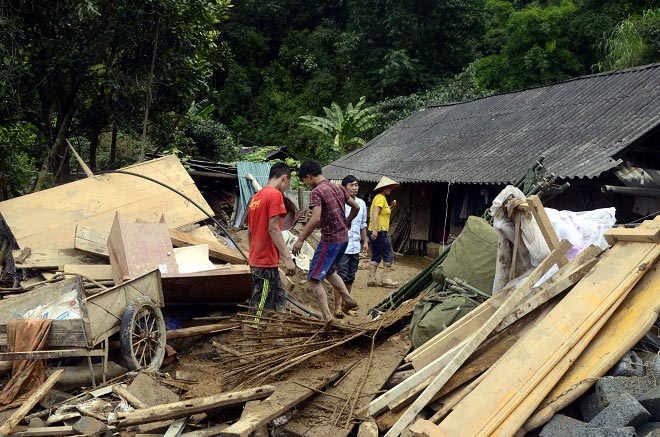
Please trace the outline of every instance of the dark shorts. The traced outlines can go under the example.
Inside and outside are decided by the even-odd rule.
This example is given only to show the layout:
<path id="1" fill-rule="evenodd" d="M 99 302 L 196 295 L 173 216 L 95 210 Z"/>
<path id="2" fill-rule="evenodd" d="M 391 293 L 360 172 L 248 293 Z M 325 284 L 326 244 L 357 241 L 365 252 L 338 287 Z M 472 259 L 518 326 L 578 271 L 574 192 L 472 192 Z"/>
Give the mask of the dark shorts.
<path id="1" fill-rule="evenodd" d="M 370 248 L 372 253 L 371 260 L 371 264 L 378 265 L 382 261 L 386 264 L 391 264 L 393 261 L 393 252 L 391 243 L 387 232 L 383 231 L 378 232 L 376 240 L 371 240 L 372 231 L 368 231 L 368 239 Z"/>
<path id="2" fill-rule="evenodd" d="M 320 242 L 316 249 L 310 265 L 310 269 L 308 275 L 308 279 L 318 280 L 322 281 L 326 276 L 335 272 L 336 266 L 347 247 L 348 243 L 330 243 Z"/>
<path id="3" fill-rule="evenodd" d="M 286 293 L 281 281 L 279 271 L 277 267 L 269 268 L 252 267 L 250 267 L 253 282 L 252 295 L 249 301 L 249 306 L 252 307 L 249 311 L 254 314 L 261 315 L 261 309 L 280 311 L 284 311 L 286 304 Z"/>
<path id="4" fill-rule="evenodd" d="M 338 274 L 346 284 L 352 284 L 355 279 L 355 275 L 358 269 L 359 261 L 359 253 L 357 254 L 343 254 L 337 266 L 337 272 Z"/>

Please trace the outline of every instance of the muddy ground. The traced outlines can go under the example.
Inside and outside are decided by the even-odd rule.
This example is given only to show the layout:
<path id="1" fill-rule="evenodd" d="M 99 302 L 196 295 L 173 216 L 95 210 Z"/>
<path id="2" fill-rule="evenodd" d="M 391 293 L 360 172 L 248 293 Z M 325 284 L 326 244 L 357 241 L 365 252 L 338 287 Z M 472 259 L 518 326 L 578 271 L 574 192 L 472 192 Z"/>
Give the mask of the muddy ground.
<path id="1" fill-rule="evenodd" d="M 212 341 L 223 342 L 230 346 L 237 333 L 194 339 L 185 339 L 174 345 L 179 355 L 179 360 L 168 371 L 187 375 L 188 381 L 182 381 L 182 387 L 187 390 L 186 395 L 191 397 L 207 395 L 225 390 L 223 383 L 223 367 L 220 356 L 212 346 Z M 352 293 L 361 305 L 357 317 L 346 317 L 343 323 L 363 323 L 371 320 L 366 311 L 388 296 L 393 290 L 380 287 L 367 287 L 369 258 L 365 255 L 361 260 Z M 356 341 L 345 347 L 338 348 L 309 361 L 299 371 L 311 368 L 322 369 L 362 358 L 369 353 L 371 342 L 366 339 L 362 341 Z M 416 256 L 397 256 L 395 260 L 393 278 L 401 284 L 407 282 L 432 261 L 428 258 Z M 290 296 L 297 301 L 315 312 L 319 311 L 314 299 L 309 293 L 304 272 L 298 272 L 294 278 L 296 285 Z M 238 308 L 226 308 L 221 314 L 231 315 Z M 296 370 L 282 376 L 282 380 L 287 379 L 295 374 Z M 333 300 L 331 287 L 327 285 L 329 300 Z M 218 314 L 213 309 L 209 307 L 209 313 Z"/>

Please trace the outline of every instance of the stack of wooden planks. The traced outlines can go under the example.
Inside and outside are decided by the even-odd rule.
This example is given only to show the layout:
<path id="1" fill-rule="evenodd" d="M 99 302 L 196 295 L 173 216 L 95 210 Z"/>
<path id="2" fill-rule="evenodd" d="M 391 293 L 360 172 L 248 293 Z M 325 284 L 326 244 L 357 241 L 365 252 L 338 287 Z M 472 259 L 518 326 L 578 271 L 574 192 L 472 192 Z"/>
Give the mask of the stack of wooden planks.
<path id="1" fill-rule="evenodd" d="M 118 173 L 95 176 L 6 201 L 0 203 L 0 213 L 18 248 L 12 252 L 16 271 L 32 271 L 33 277 L 23 281 L 15 291 L 20 292 L 30 289 L 44 281 L 53 280 L 55 275 L 81 275 L 87 288 L 92 293 L 155 268 L 161 269 L 166 303 L 242 303 L 250 294 L 250 274 L 244 257 L 238 250 L 220 242 L 208 226 L 196 226 L 196 222 L 205 219 L 206 215 L 185 198 L 151 181 L 130 175 Z M 121 169 L 157 180 L 188 196 L 204 210 L 211 211 L 208 205 L 183 166 L 175 156 L 171 155 Z M 222 263 L 212 270 L 179 274 L 172 248 L 207 245 L 210 259 Z M 109 239 L 113 224 L 118 230 L 114 241 L 118 251 L 122 251 L 123 263 L 110 263 Z M 146 253 L 144 248 L 158 241 L 158 250 Z M 117 222 L 117 214 L 121 214 L 121 222 Z"/>
<path id="2" fill-rule="evenodd" d="M 535 269 L 530 276 L 516 287 L 505 288 L 469 314 L 406 357 L 416 372 L 371 402 L 361 413 L 363 417 L 373 416 L 387 436 L 400 435 L 406 428 L 415 435 L 441 435 L 464 436 L 513 435 L 521 430 L 529 431 L 543 425 L 557 412 L 582 394 L 648 332 L 657 319 L 660 306 L 660 272 L 655 266 L 660 254 L 660 217 L 634 228 L 616 228 L 607 232 L 606 239 L 613 246 L 601 254 L 598 248 L 589 248 L 563 266 L 547 281 L 538 287 L 534 285 L 552 265 L 560 263 L 570 245 L 566 242 L 558 243 L 548 258 Z M 432 402 L 436 413 L 427 421 L 417 415 Z"/>

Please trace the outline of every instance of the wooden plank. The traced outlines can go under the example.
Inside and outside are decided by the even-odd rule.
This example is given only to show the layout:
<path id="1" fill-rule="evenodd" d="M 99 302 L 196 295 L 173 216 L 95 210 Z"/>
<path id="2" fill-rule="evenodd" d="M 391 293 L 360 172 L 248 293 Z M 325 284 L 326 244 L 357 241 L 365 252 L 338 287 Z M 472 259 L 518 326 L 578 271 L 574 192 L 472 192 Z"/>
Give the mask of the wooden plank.
<path id="1" fill-rule="evenodd" d="M 537 195 L 532 195 L 527 198 L 527 202 L 533 215 L 550 250 L 554 250 L 559 245 L 559 240 L 540 199 Z M 569 262 L 565 255 L 558 259 L 558 264 L 560 268 Z"/>
<path id="2" fill-rule="evenodd" d="M 159 269 L 162 274 L 174 274 L 179 273 L 178 267 L 169 235 L 167 225 L 163 223 L 124 223 L 121 215 L 117 213 L 108 238 L 108 246 L 110 262 L 113 270 L 113 278 L 117 286 L 125 280 L 144 274 L 155 269 Z"/>
<path id="3" fill-rule="evenodd" d="M 438 334 L 423 346 L 407 357 L 418 370 L 430 363 L 433 359 L 469 336 L 489 318 L 511 293 L 511 288 L 506 288 L 497 293 L 466 316 Z M 529 296 L 497 326 L 494 332 L 499 332 L 556 295 L 562 292 L 582 279 L 594 265 L 596 256 L 603 251 L 595 246 L 590 246 L 537 288 L 533 289 Z"/>
<path id="4" fill-rule="evenodd" d="M 455 346 L 446 353 L 438 357 L 426 366 L 415 373 L 409 378 L 400 384 L 394 387 L 379 397 L 375 399 L 366 407 L 358 413 L 358 417 L 364 418 L 368 416 L 375 416 L 379 414 L 390 404 L 395 402 L 400 404 L 402 400 L 409 399 L 424 388 L 428 383 L 435 373 L 452 361 L 459 348 L 466 342 L 464 341 L 458 345 Z"/>
<path id="5" fill-rule="evenodd" d="M 30 396 L 10 417 L 0 428 L 0 435 L 10 435 L 18 424 L 27 414 L 46 394 L 55 384 L 64 371 L 65 370 L 57 370 L 34 392 Z"/>
<path id="6" fill-rule="evenodd" d="M 41 304 L 52 302 L 71 292 L 77 292 L 80 297 L 83 287 L 82 282 L 79 277 L 68 277 L 61 281 L 45 285 L 34 289 L 29 292 L 16 295 L 9 300 L 4 300 L 0 301 L 0 324 L 5 324 L 10 320 L 22 319 L 27 311 L 32 310 Z"/>
<path id="7" fill-rule="evenodd" d="M 406 411 L 385 436 L 397 436 L 402 433 L 404 429 L 410 425 L 421 411 L 433 398 L 449 379 L 510 312 L 524 299 L 529 289 L 556 263 L 558 259 L 565 255 L 572 246 L 567 240 L 563 240 L 555 250 L 543 261 L 536 268 L 486 322 L 483 326 L 478 329 L 459 349 L 451 362 L 446 365 Z"/>
<path id="8" fill-rule="evenodd" d="M 230 425 L 227 424 L 222 424 L 214 426 L 208 428 L 202 429 L 181 434 L 181 437 L 198 437 L 217 436 L 225 429 Z"/>
<path id="9" fill-rule="evenodd" d="M 346 373 L 344 368 L 339 370 L 335 369 L 326 374 L 321 374 L 314 377 L 298 377 L 288 381 L 278 387 L 273 394 L 263 401 L 248 408 L 248 403 L 240 419 L 219 434 L 223 436 L 240 436 L 247 437 L 256 430 L 276 418 L 288 412 L 312 396 L 323 390 Z"/>
<path id="10" fill-rule="evenodd" d="M 209 256 L 212 258 L 236 264 L 246 264 L 246 260 L 237 249 L 231 248 L 218 242 L 217 239 L 212 240 L 208 240 L 194 236 L 190 234 L 174 230 L 171 229 L 169 233 L 172 243 L 176 247 L 184 247 L 204 244 L 208 244 L 209 248 Z"/>
<path id="11" fill-rule="evenodd" d="M 108 265 L 73 264 L 66 264 L 61 266 L 60 265 L 60 270 L 65 273 L 78 274 L 93 280 L 98 281 L 112 280 L 112 267 Z"/>
<path id="12" fill-rule="evenodd" d="M 82 307 L 84 320 L 93 322 L 88 324 L 87 336 L 92 345 L 96 345 L 110 333 L 117 330 L 128 304 L 139 297 L 146 296 L 158 306 L 164 306 L 164 301 L 160 273 L 157 269 L 139 277 L 85 298 Z"/>
<path id="13" fill-rule="evenodd" d="M 138 409 L 142 409 L 150 407 L 132 393 L 127 390 L 125 385 L 121 384 L 116 384 L 111 387 L 112 391 L 113 392 L 128 402 L 133 408 Z"/>
<path id="14" fill-rule="evenodd" d="M 49 350 L 25 352 L 4 352 L 0 353 L 0 360 L 5 360 L 9 361 L 18 360 L 53 359 L 60 358 L 73 357 L 104 356 L 104 350 L 84 349 L 69 349 Z"/>
<path id="15" fill-rule="evenodd" d="M 148 222 L 155 222 L 165 213 L 169 226 L 173 229 L 202 220 L 207 217 L 181 196 L 153 182 L 134 176 L 122 174 L 107 174 L 73 182 L 5 201 L 0 203 L 0 212 L 21 248 L 28 247 L 48 249 L 74 248 L 76 226 L 80 225 L 104 232 L 110 232 L 116 210 L 120 212 L 126 221 L 133 222 L 138 219 Z M 154 178 L 186 194 L 207 211 L 212 211 L 186 170 L 174 155 L 169 156 L 138 164 L 122 169 Z"/>
<path id="16" fill-rule="evenodd" d="M 67 264 L 97 264 L 103 262 L 99 258 L 74 249 L 50 249 L 32 248 L 29 256 L 21 263 L 16 262 L 16 267 L 22 269 L 56 269 L 60 266 Z M 13 250 L 12 255 L 17 257 L 21 255 L 21 250 Z"/>
<path id="17" fill-rule="evenodd" d="M 27 430 L 15 432 L 11 435 L 14 437 L 39 437 L 62 436 L 69 436 L 78 434 L 73 428 L 73 426 L 51 426 L 53 427 L 48 427 L 28 428 Z"/>
<path id="18" fill-rule="evenodd" d="M 543 425 L 554 414 L 587 392 L 594 383 L 596 378 L 603 376 L 650 330 L 657 320 L 660 309 L 660 301 L 657 294 L 660 289 L 660 270 L 656 267 L 645 274 L 641 281 L 637 284 L 612 316 L 592 340 L 542 402 L 537 411 L 525 422 L 524 429 L 530 431 Z"/>
<path id="19" fill-rule="evenodd" d="M 86 252 L 106 257 L 109 256 L 107 244 L 108 240 L 108 232 L 99 231 L 82 225 L 76 225 L 76 232 L 74 242 L 74 248 Z"/>
<path id="20" fill-rule="evenodd" d="M 506 355 L 494 365 L 488 378 L 459 404 L 454 410 L 440 425 L 439 431 L 452 435 L 458 433 L 472 435 L 488 435 L 515 411 L 518 426 L 522 426 L 524 422 L 534 411 L 516 411 L 521 402 L 601 317 L 623 294 L 627 294 L 641 277 L 655 262 L 660 255 L 660 245 L 646 243 L 616 243 L 583 280 L 579 282 L 535 328 L 511 348 Z M 522 361 L 526 366 L 519 366 Z"/>
<path id="21" fill-rule="evenodd" d="M 87 347 L 88 345 L 81 319 L 69 319 L 67 320 L 53 320 L 48 334 L 46 344 L 50 347 Z M 7 345 L 6 324 L 2 323 L 0 326 L 0 345 Z"/>
<path id="22" fill-rule="evenodd" d="M 206 304 L 230 304 L 243 303 L 251 296 L 252 282 L 249 266 L 241 264 L 240 269 L 234 268 L 212 270 L 203 272 L 171 275 L 162 275 L 162 283 L 166 304 L 191 304 L 195 305 Z"/>
<path id="23" fill-rule="evenodd" d="M 613 245 L 618 241 L 623 241 L 650 242 L 660 243 L 660 216 L 651 221 L 644 221 L 640 226 L 633 228 L 626 228 L 620 227 L 609 229 L 604 236 L 609 245 Z"/>
<path id="24" fill-rule="evenodd" d="M 552 388 L 578 357 L 585 348 L 616 310 L 620 303 L 625 299 L 625 295 L 622 295 L 615 304 L 609 307 L 603 316 L 592 325 L 584 336 L 579 339 L 573 347 L 569 349 L 566 353 L 559 361 L 532 390 L 522 401 L 516 408 L 516 410 L 506 418 L 498 427 L 496 432 L 513 434 L 517 432 L 521 429 L 522 423 L 536 408 Z M 520 415 L 526 415 L 521 419 Z"/>
<path id="25" fill-rule="evenodd" d="M 208 225 L 204 225 L 192 229 L 188 233 L 195 238 L 211 241 L 216 241 L 218 239 L 212 229 Z"/>
<path id="26" fill-rule="evenodd" d="M 221 323 L 198 326 L 176 329 L 167 331 L 167 341 L 183 338 L 206 335 L 224 331 L 237 329 L 240 325 L 238 322 L 224 322 L 226 323 Z"/>
<path id="27" fill-rule="evenodd" d="M 180 436 L 186 425 L 189 418 L 184 417 L 176 420 L 172 423 L 163 436 L 164 437 L 176 437 Z"/>
<path id="28" fill-rule="evenodd" d="M 254 399 L 262 399 L 271 395 L 275 389 L 273 386 L 266 385 L 260 387 L 227 393 L 195 398 L 147 408 L 145 409 L 123 412 L 117 412 L 115 420 L 112 423 L 119 427 L 124 428 L 130 426 L 159 421 L 184 417 L 203 412 L 225 408 L 241 404 Z"/>

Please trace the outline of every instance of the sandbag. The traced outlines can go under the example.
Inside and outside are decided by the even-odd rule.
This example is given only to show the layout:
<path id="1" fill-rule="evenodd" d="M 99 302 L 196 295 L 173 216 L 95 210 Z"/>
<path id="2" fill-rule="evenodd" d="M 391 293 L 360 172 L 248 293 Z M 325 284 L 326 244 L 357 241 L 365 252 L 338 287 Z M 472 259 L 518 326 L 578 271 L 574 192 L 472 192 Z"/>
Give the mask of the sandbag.
<path id="1" fill-rule="evenodd" d="M 492 294 L 495 274 L 498 241 L 499 237 L 497 232 L 485 219 L 470 215 L 463 230 L 452 244 L 450 251 L 446 258 L 433 274 L 433 279 L 441 285 L 443 278 L 459 278 L 476 288 L 490 295 Z"/>
<path id="2" fill-rule="evenodd" d="M 456 294 L 456 295 L 445 296 L 435 293 L 421 299 L 415 306 L 413 312 L 413 316 L 410 325 L 410 336 L 413 347 L 417 348 L 440 332 L 448 327 L 477 307 L 478 303 L 468 297 Z"/>

